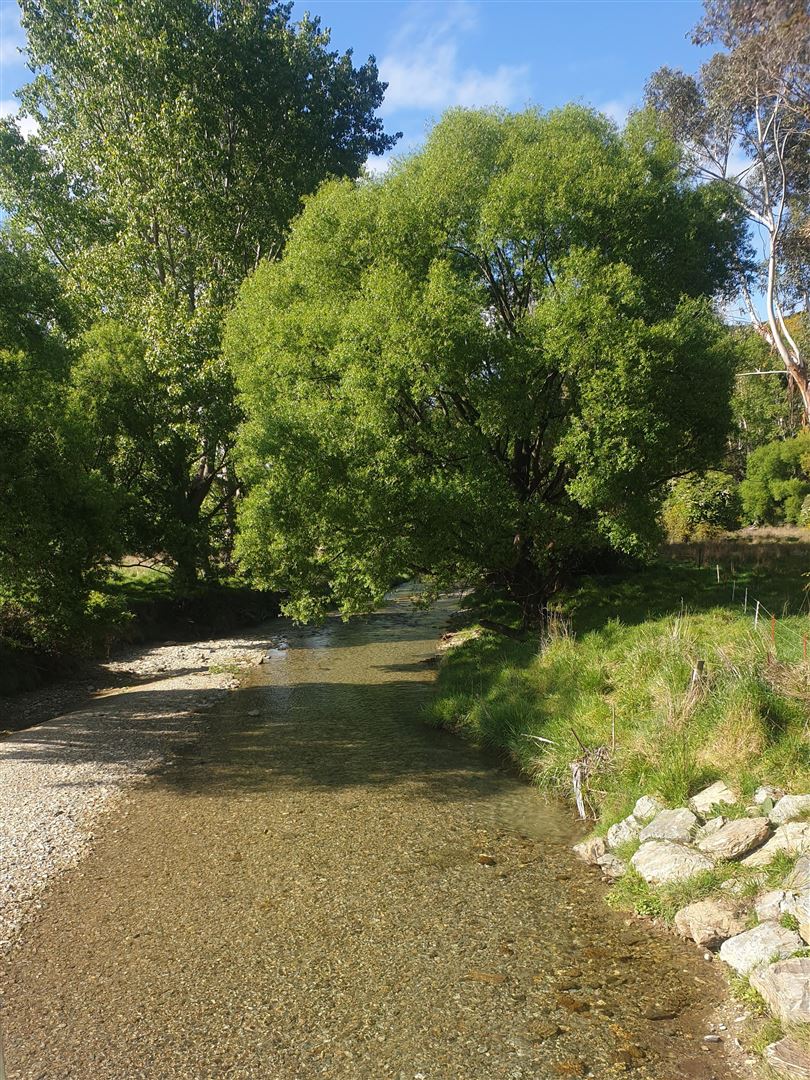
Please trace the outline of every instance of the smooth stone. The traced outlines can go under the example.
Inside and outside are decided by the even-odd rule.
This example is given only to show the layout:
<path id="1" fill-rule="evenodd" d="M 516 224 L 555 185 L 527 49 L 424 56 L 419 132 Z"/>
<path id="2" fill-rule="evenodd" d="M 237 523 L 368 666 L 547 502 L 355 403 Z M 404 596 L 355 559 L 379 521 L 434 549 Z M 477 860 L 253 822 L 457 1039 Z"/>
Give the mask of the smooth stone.
<path id="1" fill-rule="evenodd" d="M 773 824 L 780 825 L 810 817 L 810 795 L 785 795 L 776 803 L 768 815 L 769 819 Z"/>
<path id="2" fill-rule="evenodd" d="M 653 796 L 644 795 L 638 799 L 632 812 L 632 816 L 642 824 L 646 824 L 665 808 Z"/>
<path id="3" fill-rule="evenodd" d="M 726 819 L 720 815 L 710 819 L 695 832 L 694 842 L 699 846 L 700 841 L 707 838 L 715 833 L 725 825 Z"/>
<path id="4" fill-rule="evenodd" d="M 803 946 L 802 940 L 796 932 L 781 926 L 775 922 L 766 922 L 727 940 L 720 947 L 720 958 L 741 975 L 747 975 L 757 967 L 767 963 L 775 958 L 785 958 Z"/>
<path id="5" fill-rule="evenodd" d="M 785 1024 L 801 1024 L 810 1022 L 810 957 L 794 957 L 779 961 L 769 966 L 753 971 L 750 977 L 750 984 L 758 991 L 774 1014 Z"/>
<path id="6" fill-rule="evenodd" d="M 630 814 L 628 817 L 610 827 L 607 834 L 607 848 L 613 851 L 627 843 L 634 841 L 638 838 L 641 827 L 640 823 Z"/>
<path id="7" fill-rule="evenodd" d="M 697 819 L 691 811 L 685 808 L 678 808 L 660 811 L 653 820 L 641 830 L 639 837 L 642 843 L 652 840 L 672 841 L 682 843 L 689 843 L 697 827 Z"/>
<path id="8" fill-rule="evenodd" d="M 770 835 L 770 827 L 766 818 L 743 818 L 730 821 L 713 834 L 697 843 L 699 849 L 713 858 L 720 860 L 733 860 L 743 857 L 764 843 Z"/>
<path id="9" fill-rule="evenodd" d="M 770 800 L 774 804 L 783 796 L 784 792 L 780 789 L 767 785 L 758 787 L 754 794 L 753 799 L 755 804 L 760 805 Z"/>
<path id="10" fill-rule="evenodd" d="M 676 931 L 682 936 L 692 940 L 701 947 L 715 947 L 727 939 L 741 933 L 745 927 L 745 920 L 741 916 L 739 906 L 729 901 L 709 899 L 691 904 L 679 910 L 676 914 L 674 920 Z"/>
<path id="11" fill-rule="evenodd" d="M 685 880 L 703 871 L 710 870 L 713 866 L 711 860 L 696 850 L 668 841 L 653 840 L 643 844 L 633 856 L 631 862 L 634 868 L 649 884 L 661 884 L 673 881 Z"/>
<path id="12" fill-rule="evenodd" d="M 786 910 L 785 904 L 790 894 L 783 890 L 771 890 L 760 895 L 755 901 L 754 910 L 760 922 L 777 921 Z"/>
<path id="13" fill-rule="evenodd" d="M 592 837 L 574 845 L 573 850 L 580 859 L 585 862 L 592 865 L 597 864 L 599 859 L 607 853 L 607 845 L 605 839 L 601 837 Z"/>
<path id="14" fill-rule="evenodd" d="M 785 879 L 784 884 L 786 890 L 798 893 L 810 891 L 810 855 L 802 855 L 797 860 L 793 868 Z"/>
<path id="15" fill-rule="evenodd" d="M 777 1074 L 790 1080 L 810 1080 L 810 1054 L 791 1038 L 787 1037 L 766 1047 L 764 1054 L 766 1062 Z"/>
<path id="16" fill-rule="evenodd" d="M 597 859 L 597 864 L 601 869 L 604 875 L 611 880 L 617 880 L 625 874 L 627 870 L 627 864 L 615 854 L 609 852 Z"/>
<path id="17" fill-rule="evenodd" d="M 732 804 L 736 802 L 736 797 L 729 787 L 722 781 L 718 781 L 693 796 L 689 801 L 689 806 L 696 814 L 704 819 L 708 817 L 713 807 L 719 804 Z"/>
<path id="18" fill-rule="evenodd" d="M 810 822 L 792 822 L 778 827 L 769 841 L 742 860 L 743 865 L 756 867 L 767 866 L 778 852 L 785 852 L 790 855 L 799 855 L 810 849 Z"/>

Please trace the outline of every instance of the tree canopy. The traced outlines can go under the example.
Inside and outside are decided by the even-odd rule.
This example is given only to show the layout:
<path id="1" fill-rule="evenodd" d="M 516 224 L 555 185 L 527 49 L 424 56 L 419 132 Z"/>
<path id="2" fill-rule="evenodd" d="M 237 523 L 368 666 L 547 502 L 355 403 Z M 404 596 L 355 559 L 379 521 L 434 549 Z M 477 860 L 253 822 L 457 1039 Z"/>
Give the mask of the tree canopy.
<path id="1" fill-rule="evenodd" d="M 0 201 L 12 211 L 12 223 L 59 268 L 67 295 L 85 325 L 100 318 L 127 327 L 129 338 L 107 331 L 91 339 L 96 377 L 105 361 L 109 368 L 107 382 L 132 375 L 132 347 L 140 349 L 152 381 L 163 389 L 137 458 L 125 451 L 134 435 L 131 423 L 119 428 L 107 475 L 118 487 L 129 484 L 130 505 L 142 508 L 141 538 L 154 537 L 153 551 L 167 551 L 186 577 L 194 577 L 218 516 L 207 513 L 235 490 L 230 457 L 237 418 L 231 375 L 220 354 L 221 321 L 245 273 L 263 258 L 278 256 L 301 198 L 329 176 L 357 176 L 367 158 L 393 145 L 375 114 L 384 94 L 373 58 L 356 68 L 349 53 L 335 53 L 316 19 L 291 20 L 291 5 L 248 0 L 21 0 L 28 59 L 35 77 L 21 93 L 22 112 L 36 122 L 36 135 L 25 140 L 12 120 L 0 122 Z"/>
<path id="2" fill-rule="evenodd" d="M 250 488 L 241 516 L 241 558 L 261 583 L 291 590 L 290 612 L 307 619 L 336 601 L 345 613 L 367 608 L 400 572 L 430 577 L 438 585 L 481 578 L 506 586 L 534 619 L 565 575 L 599 544 L 641 553 L 656 537 L 656 514 L 666 479 L 713 463 L 727 433 L 731 363 L 727 338 L 707 298 L 727 285 L 730 256 L 741 237 L 741 222 L 725 192 L 712 185 L 695 188 L 682 181 L 677 150 L 646 115 L 638 115 L 621 135 L 605 117 L 571 106 L 548 114 L 453 110 L 434 128 L 423 151 L 398 163 L 383 180 L 329 183 L 307 202 L 280 263 L 263 263 L 245 285 L 228 327 L 227 346 L 247 414 L 241 453 Z"/>
<path id="3" fill-rule="evenodd" d="M 757 240 L 745 257 L 737 259 L 737 284 L 753 325 L 779 357 L 803 399 L 805 420 L 810 420 L 810 372 L 804 328 L 791 325 L 790 312 L 796 312 L 804 323 L 810 297 L 810 70 L 810 9 L 804 0 L 706 0 L 704 17 L 692 37 L 699 44 L 720 44 L 720 48 L 695 76 L 663 67 L 648 80 L 647 99 L 685 150 L 685 164 L 698 176 L 723 183 L 750 220 Z M 762 293 L 764 316 L 756 299 Z"/>
<path id="4" fill-rule="evenodd" d="M 26 641 L 65 642 L 87 600 L 92 572 L 103 556 L 115 551 L 114 515 L 116 498 L 89 459 L 91 442 L 83 414 L 72 405 L 69 383 L 71 357 L 66 339 L 71 321 L 50 268 L 28 252 L 5 245 L 0 246 L 0 291 L 4 301 L 0 317 L 0 446 L 5 449 L 0 455 L 0 637 Z"/>

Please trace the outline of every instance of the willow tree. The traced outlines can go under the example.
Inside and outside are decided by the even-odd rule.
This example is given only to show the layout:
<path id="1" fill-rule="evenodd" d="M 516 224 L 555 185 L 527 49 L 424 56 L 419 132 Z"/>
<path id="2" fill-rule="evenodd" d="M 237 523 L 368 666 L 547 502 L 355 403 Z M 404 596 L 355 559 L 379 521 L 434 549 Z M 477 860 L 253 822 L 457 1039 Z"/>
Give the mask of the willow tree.
<path id="1" fill-rule="evenodd" d="M 416 574 L 440 586 L 460 579 L 496 582 L 518 599 L 527 621 L 535 621 L 566 574 L 597 547 L 644 553 L 657 536 L 656 515 L 665 481 L 715 461 L 728 428 L 731 361 L 727 341 L 708 298 L 726 283 L 729 255 L 740 238 L 740 226 L 722 191 L 682 183 L 677 152 L 644 115 L 637 117 L 621 135 L 607 119 L 580 107 L 546 114 L 451 111 L 434 130 L 422 152 L 401 161 L 380 181 L 328 183 L 308 202 L 279 264 L 263 264 L 244 286 L 225 339 L 248 416 L 241 445 L 251 489 L 241 515 L 241 558 L 261 583 L 290 590 L 289 612 L 308 619 L 335 602 L 348 614 L 378 601 L 396 574 Z"/>
<path id="2" fill-rule="evenodd" d="M 328 34 L 314 18 L 291 22 L 291 5 L 246 0 L 20 0 L 32 80 L 20 93 L 22 114 L 34 123 L 35 135 L 25 140 L 12 120 L 0 124 L 0 201 L 60 271 L 70 298 L 88 323 L 100 317 L 137 333 L 162 405 L 152 440 L 140 448 L 144 470 L 131 480 L 133 500 L 150 516 L 131 543 L 155 536 L 157 550 L 168 550 L 185 578 L 193 578 L 205 547 L 206 515 L 233 492 L 232 452 L 237 415 L 230 373 L 220 354 L 221 319 L 245 274 L 261 259 L 278 255 L 302 196 L 330 176 L 358 176 L 366 159 L 392 145 L 376 113 L 384 92 L 373 58 L 356 68 L 350 55 L 330 50 Z M 92 342 L 95 374 L 106 354 L 111 373 L 132 368 L 110 346 L 127 338 L 115 330 Z"/>

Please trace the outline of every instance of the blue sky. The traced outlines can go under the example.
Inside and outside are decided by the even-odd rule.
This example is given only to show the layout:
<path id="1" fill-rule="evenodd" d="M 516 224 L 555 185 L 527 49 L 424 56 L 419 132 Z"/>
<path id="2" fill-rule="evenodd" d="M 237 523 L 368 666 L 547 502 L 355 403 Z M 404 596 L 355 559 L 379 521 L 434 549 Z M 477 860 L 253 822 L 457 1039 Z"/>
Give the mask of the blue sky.
<path id="1" fill-rule="evenodd" d="M 646 77 L 663 63 L 693 71 L 706 57 L 687 40 L 688 31 L 700 17 L 702 5 L 696 0 L 323 0 L 295 4 L 294 15 L 309 10 L 331 28 L 336 49 L 353 48 L 358 61 L 373 53 L 390 88 L 381 111 L 389 131 L 403 131 L 402 150 L 417 146 L 430 126 L 449 105 L 501 105 L 515 110 L 531 102 L 547 109 L 573 100 L 598 106 L 621 122 L 632 105 L 639 103 Z M 15 111 L 14 92 L 28 78 L 17 48 L 23 43 L 16 0 L 0 0 L 0 114 Z"/>

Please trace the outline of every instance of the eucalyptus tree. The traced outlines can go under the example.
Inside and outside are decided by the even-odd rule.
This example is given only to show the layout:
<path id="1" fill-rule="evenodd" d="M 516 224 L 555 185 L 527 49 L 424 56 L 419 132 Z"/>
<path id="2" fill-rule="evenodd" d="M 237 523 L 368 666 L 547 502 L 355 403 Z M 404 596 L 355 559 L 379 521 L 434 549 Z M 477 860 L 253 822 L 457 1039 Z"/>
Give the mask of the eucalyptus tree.
<path id="1" fill-rule="evenodd" d="M 226 345 L 248 413 L 240 448 L 251 486 L 241 514 L 240 557 L 262 584 L 290 590 L 289 612 L 302 619 L 316 616 L 334 602 L 347 614 L 374 604 L 398 574 L 417 574 L 439 586 L 461 579 L 499 584 L 521 604 L 527 622 L 535 621 L 564 577 L 599 546 L 643 554 L 657 538 L 656 515 L 667 479 L 712 464 L 722 452 L 729 419 L 731 348 L 708 298 L 727 283 L 729 255 L 740 241 L 741 225 L 724 190 L 685 184 L 675 146 L 642 114 L 621 135 L 605 117 L 573 106 L 548 114 L 451 111 L 432 132 L 423 151 L 396 164 L 382 180 L 328 183 L 307 202 L 280 263 L 264 262 L 245 284 L 227 330 Z"/>
<path id="2" fill-rule="evenodd" d="M 753 326 L 775 351 L 803 400 L 805 418 L 810 421 L 810 367 L 807 326 L 790 319 L 791 312 L 807 312 L 810 301 L 810 12 L 806 0 L 705 0 L 705 17 L 693 33 L 694 42 L 721 46 L 695 77 L 663 67 L 650 79 L 646 97 L 685 148 L 687 163 L 697 177 L 723 183 L 750 220 L 757 243 L 764 247 L 760 273 L 752 273 L 749 259 L 739 259 L 737 281 Z M 765 317 L 760 314 L 758 292 L 762 292 Z"/>
<path id="3" fill-rule="evenodd" d="M 36 134 L 25 140 L 12 121 L 0 128 L 0 197 L 61 271 L 69 294 L 87 323 L 103 317 L 138 333 L 152 378 L 162 389 L 162 412 L 155 419 L 152 441 L 143 448 L 144 471 L 129 480 L 133 497 L 151 517 L 141 531 L 155 535 L 155 550 L 167 549 L 185 578 L 193 577 L 206 543 L 208 510 L 227 502 L 234 489 L 231 454 L 237 417 L 231 375 L 220 353 L 221 321 L 244 275 L 262 259 L 278 257 L 301 197 L 329 176 L 357 176 L 367 158 L 393 144 L 375 114 L 384 94 L 373 58 L 356 68 L 350 53 L 336 54 L 317 18 L 291 22 L 291 5 L 241 0 L 21 0 L 29 64 L 35 77 L 20 93 L 22 114 L 36 123 Z M 107 347 L 111 373 L 132 368 Z M 104 354 L 95 341 L 93 365 L 97 370 Z M 179 519 L 184 527 L 171 533 L 163 526 Z"/>

